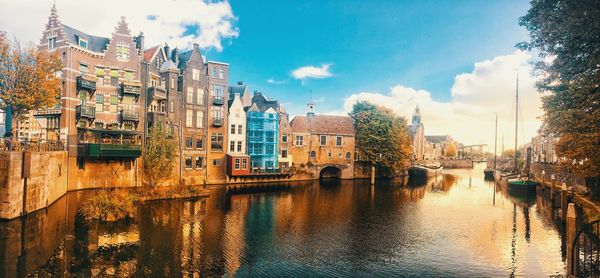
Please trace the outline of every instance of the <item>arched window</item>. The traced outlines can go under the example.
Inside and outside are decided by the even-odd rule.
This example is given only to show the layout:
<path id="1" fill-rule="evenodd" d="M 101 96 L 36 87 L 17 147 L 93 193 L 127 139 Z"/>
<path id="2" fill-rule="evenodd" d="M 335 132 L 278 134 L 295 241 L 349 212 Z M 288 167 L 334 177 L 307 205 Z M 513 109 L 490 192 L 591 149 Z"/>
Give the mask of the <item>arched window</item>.
<path id="1" fill-rule="evenodd" d="M 352 153 L 348 152 L 346 154 L 346 159 L 350 159 L 351 158 L 351 154 Z"/>
<path id="2" fill-rule="evenodd" d="M 310 153 L 310 157 L 313 158 L 317 157 L 316 156 L 316 152 L 315 151 L 311 151 Z"/>
<path id="3" fill-rule="evenodd" d="M 170 113 L 174 113 L 174 101 L 172 100 L 171 99 L 169 107 Z"/>

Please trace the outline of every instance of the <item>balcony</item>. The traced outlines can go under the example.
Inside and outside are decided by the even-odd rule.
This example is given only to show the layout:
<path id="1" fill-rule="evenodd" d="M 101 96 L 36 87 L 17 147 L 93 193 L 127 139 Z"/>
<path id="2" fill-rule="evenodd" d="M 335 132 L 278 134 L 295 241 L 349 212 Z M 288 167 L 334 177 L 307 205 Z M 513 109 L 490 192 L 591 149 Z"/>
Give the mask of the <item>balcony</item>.
<path id="1" fill-rule="evenodd" d="M 95 107 L 93 106 L 76 105 L 76 118 L 79 119 L 83 118 L 92 120 L 95 119 Z"/>
<path id="2" fill-rule="evenodd" d="M 147 122 L 150 123 L 152 123 L 161 122 L 165 120 L 165 112 L 151 111 L 153 112 L 148 112 L 147 118 Z"/>
<path id="3" fill-rule="evenodd" d="M 224 103 L 224 101 L 222 97 L 215 97 L 213 100 L 213 104 L 216 105 L 223 105 Z"/>
<path id="4" fill-rule="evenodd" d="M 120 112 L 120 116 L 121 122 L 128 121 L 140 122 L 139 121 L 140 117 L 139 118 L 139 113 L 138 111 L 126 110 L 121 110 Z"/>
<path id="5" fill-rule="evenodd" d="M 121 84 L 121 94 L 122 96 L 126 95 L 130 95 L 136 97 L 136 98 L 140 96 L 141 92 L 141 85 L 140 83 L 132 82 L 125 82 Z"/>
<path id="6" fill-rule="evenodd" d="M 53 117 L 60 116 L 61 114 L 61 107 L 51 107 L 53 108 L 40 109 L 35 111 L 34 113 L 34 117 L 42 118 L 49 117 Z"/>
<path id="7" fill-rule="evenodd" d="M 166 100 L 167 97 L 165 88 L 154 86 L 148 88 L 148 93 L 152 99 L 161 100 Z"/>
<path id="8" fill-rule="evenodd" d="M 82 75 L 77 77 L 76 82 L 77 87 L 77 91 L 81 90 L 85 90 L 90 92 L 91 93 L 95 92 L 96 90 L 96 79 L 97 78 L 84 75 Z"/>
<path id="9" fill-rule="evenodd" d="M 216 127 L 222 127 L 223 125 L 223 118 L 213 118 L 213 120 L 212 125 Z"/>
<path id="10" fill-rule="evenodd" d="M 78 154 L 79 156 L 95 158 L 135 158 L 140 156 L 142 151 L 141 149 L 141 145 L 127 144 L 115 144 L 93 143 L 79 143 L 78 146 Z"/>

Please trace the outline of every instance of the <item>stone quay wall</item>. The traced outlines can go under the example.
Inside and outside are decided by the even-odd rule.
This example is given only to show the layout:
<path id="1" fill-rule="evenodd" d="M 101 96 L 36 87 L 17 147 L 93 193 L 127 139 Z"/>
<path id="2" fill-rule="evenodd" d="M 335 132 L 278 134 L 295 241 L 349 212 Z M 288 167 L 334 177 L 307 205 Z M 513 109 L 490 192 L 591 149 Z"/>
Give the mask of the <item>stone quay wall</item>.
<path id="1" fill-rule="evenodd" d="M 10 219 L 15 218 L 25 213 L 29 213 L 46 207 L 51 204 L 64 195 L 67 191 L 67 168 L 68 156 L 66 151 L 36 152 L 27 152 L 8 151 L 4 152 L 0 152 L 0 219 Z"/>

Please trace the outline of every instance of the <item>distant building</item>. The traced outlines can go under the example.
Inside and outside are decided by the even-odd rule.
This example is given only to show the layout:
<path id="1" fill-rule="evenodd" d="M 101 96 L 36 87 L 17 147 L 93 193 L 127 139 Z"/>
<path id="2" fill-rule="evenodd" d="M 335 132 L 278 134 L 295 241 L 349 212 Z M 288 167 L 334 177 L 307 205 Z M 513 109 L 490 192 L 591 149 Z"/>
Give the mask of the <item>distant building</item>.
<path id="1" fill-rule="evenodd" d="M 532 138 L 531 144 L 532 150 L 531 158 L 532 162 L 541 163 L 555 163 L 558 161 L 558 157 L 556 153 L 556 144 L 558 141 L 556 137 L 552 135 L 545 135 L 542 131 L 539 134 Z"/>
<path id="2" fill-rule="evenodd" d="M 413 158 L 417 160 L 422 160 L 426 159 L 426 147 L 427 143 L 424 134 L 424 126 L 421 120 L 420 110 L 418 104 L 412 117 L 412 124 L 408 126 L 409 134 L 412 143 L 413 153 Z"/>
<path id="3" fill-rule="evenodd" d="M 433 136 L 424 136 L 427 143 L 426 147 L 426 151 L 425 151 L 427 159 L 438 159 L 443 158 L 446 154 L 447 149 L 450 144 L 454 144 L 458 149 L 458 145 L 451 136 L 447 135 L 437 135 Z"/>

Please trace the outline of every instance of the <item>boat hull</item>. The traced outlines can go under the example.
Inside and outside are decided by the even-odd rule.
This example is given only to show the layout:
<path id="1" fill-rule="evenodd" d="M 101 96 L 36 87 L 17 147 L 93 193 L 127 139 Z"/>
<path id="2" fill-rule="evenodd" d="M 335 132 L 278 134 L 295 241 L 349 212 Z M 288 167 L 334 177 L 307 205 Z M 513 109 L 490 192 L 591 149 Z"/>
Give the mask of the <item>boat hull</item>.
<path id="1" fill-rule="evenodd" d="M 494 171 L 495 170 L 491 169 L 488 168 L 484 170 L 484 175 L 485 179 L 491 180 L 494 179 Z"/>
<path id="2" fill-rule="evenodd" d="M 412 177 L 430 177 L 435 176 L 439 174 L 441 174 L 442 167 L 435 169 L 430 168 L 418 165 L 414 165 L 416 166 L 411 166 L 408 170 L 409 176 Z"/>
<path id="3" fill-rule="evenodd" d="M 534 181 L 528 180 L 520 180 L 516 179 L 518 180 L 509 180 L 508 183 L 508 189 L 515 192 L 522 191 L 536 191 L 536 190 L 538 183 Z"/>

